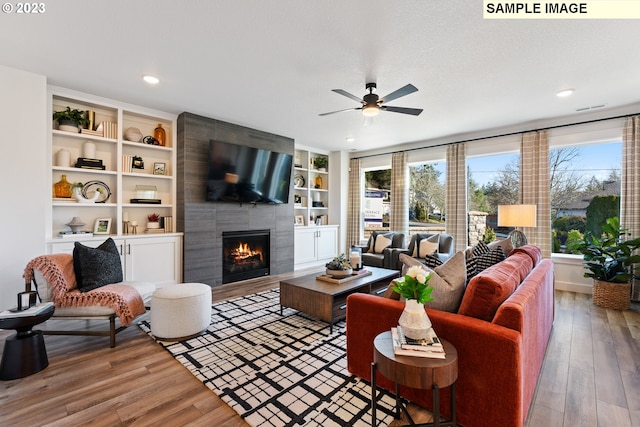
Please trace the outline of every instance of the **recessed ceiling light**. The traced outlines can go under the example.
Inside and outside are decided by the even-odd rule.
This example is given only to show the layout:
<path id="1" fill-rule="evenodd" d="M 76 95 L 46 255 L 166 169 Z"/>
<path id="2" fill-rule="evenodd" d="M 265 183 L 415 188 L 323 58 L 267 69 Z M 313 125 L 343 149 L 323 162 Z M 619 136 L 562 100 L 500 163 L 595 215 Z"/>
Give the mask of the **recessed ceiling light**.
<path id="1" fill-rule="evenodd" d="M 142 77 L 144 81 L 150 84 L 152 84 L 154 85 L 159 83 L 159 79 L 157 77 L 150 75 L 143 75 Z"/>
<path id="2" fill-rule="evenodd" d="M 567 89 L 557 92 L 556 96 L 559 97 L 567 97 L 573 94 L 574 93 L 574 89 Z"/>
<path id="3" fill-rule="evenodd" d="M 347 143 L 351 143 L 355 142 L 355 138 L 353 137 L 347 137 L 346 140 Z"/>

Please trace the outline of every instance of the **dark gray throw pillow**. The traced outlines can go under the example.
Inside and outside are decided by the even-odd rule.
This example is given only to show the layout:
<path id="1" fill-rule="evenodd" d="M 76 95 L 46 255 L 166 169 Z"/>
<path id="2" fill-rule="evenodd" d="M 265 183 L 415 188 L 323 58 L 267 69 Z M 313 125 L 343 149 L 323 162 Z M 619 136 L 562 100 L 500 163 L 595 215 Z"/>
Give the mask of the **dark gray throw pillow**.
<path id="1" fill-rule="evenodd" d="M 119 253 L 115 243 L 112 238 L 109 238 L 95 249 L 84 245 L 78 242 L 74 244 L 73 256 L 74 268 L 78 289 L 82 292 L 86 292 L 108 284 L 122 282 L 123 276 L 121 262 Z"/>

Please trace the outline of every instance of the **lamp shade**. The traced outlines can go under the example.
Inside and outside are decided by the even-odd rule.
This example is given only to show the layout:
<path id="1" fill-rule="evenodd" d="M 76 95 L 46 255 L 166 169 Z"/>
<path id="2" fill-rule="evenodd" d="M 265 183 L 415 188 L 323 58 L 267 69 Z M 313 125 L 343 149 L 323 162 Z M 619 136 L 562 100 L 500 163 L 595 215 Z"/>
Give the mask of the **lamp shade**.
<path id="1" fill-rule="evenodd" d="M 526 205 L 498 205 L 498 226 L 507 227 L 536 227 L 537 225 L 536 219 L 537 209 L 537 205 Z"/>

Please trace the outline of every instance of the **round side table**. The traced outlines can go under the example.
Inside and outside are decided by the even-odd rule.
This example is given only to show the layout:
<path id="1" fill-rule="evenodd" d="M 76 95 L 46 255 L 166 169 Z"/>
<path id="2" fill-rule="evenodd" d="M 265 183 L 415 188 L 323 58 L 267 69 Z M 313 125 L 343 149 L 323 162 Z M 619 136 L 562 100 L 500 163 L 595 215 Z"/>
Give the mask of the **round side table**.
<path id="1" fill-rule="evenodd" d="M 39 372 L 48 366 L 48 359 L 42 331 L 38 330 L 32 330 L 33 326 L 44 322 L 50 318 L 54 312 L 54 306 L 52 305 L 36 315 L 30 315 L 0 319 L 0 329 L 15 329 L 17 333 L 8 337 L 5 342 L 2 358 L 0 365 L 0 380 L 11 380 L 21 378 Z"/>
<path id="2" fill-rule="evenodd" d="M 404 404 L 400 395 L 400 385 L 421 389 L 432 389 L 433 395 L 433 423 L 419 424 L 419 426 L 429 426 L 440 427 L 449 426 L 456 427 L 455 384 L 458 375 L 457 352 L 454 346 L 444 339 L 440 339 L 445 351 L 445 359 L 432 358 L 413 356 L 396 356 L 394 353 L 391 332 L 387 331 L 380 334 L 374 339 L 374 351 L 371 375 L 372 399 L 372 426 L 376 427 L 376 375 L 378 371 L 396 384 L 396 418 L 400 418 L 400 411 L 404 412 L 411 425 L 415 425 Z M 441 422 L 440 417 L 439 389 L 444 387 L 450 387 L 450 396 L 451 420 Z"/>

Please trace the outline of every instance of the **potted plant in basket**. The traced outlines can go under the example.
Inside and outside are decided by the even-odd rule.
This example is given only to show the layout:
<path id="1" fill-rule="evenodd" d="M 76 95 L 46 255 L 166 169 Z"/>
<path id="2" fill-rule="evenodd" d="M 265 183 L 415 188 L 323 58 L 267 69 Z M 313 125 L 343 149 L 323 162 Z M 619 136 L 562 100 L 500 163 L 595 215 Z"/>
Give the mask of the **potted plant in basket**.
<path id="1" fill-rule="evenodd" d="M 66 110 L 55 112 L 53 114 L 53 119 L 58 121 L 58 129 L 60 130 L 78 133 L 81 126 L 85 126 L 89 124 L 89 120 L 84 116 L 84 112 L 80 110 L 76 109 L 72 109 L 67 105 Z"/>
<path id="2" fill-rule="evenodd" d="M 627 230 L 621 228 L 617 216 L 606 220 L 602 227 L 603 232 L 600 239 L 587 230 L 582 241 L 578 242 L 575 247 L 583 256 L 585 269 L 589 271 L 584 273 L 584 277 L 590 277 L 594 279 L 593 294 L 593 303 L 606 308 L 620 309 L 629 309 L 630 303 L 631 278 L 640 278 L 634 274 L 633 264 L 640 263 L 640 255 L 633 252 L 640 247 L 640 238 L 628 239 L 623 238 L 627 235 Z"/>
<path id="3" fill-rule="evenodd" d="M 404 277 L 395 280 L 395 284 L 392 289 L 406 299 L 405 308 L 399 319 L 398 324 L 402 329 L 405 336 L 417 340 L 426 339 L 431 325 L 430 319 L 428 317 L 424 308 L 424 303 L 434 300 L 431 296 L 433 289 L 428 283 L 433 273 L 429 273 L 420 266 L 412 266 L 407 271 Z"/>
<path id="4" fill-rule="evenodd" d="M 326 269 L 326 274 L 335 278 L 347 277 L 353 274 L 352 267 L 347 259 L 344 253 L 337 257 L 333 258 L 330 262 L 325 265 Z"/>

